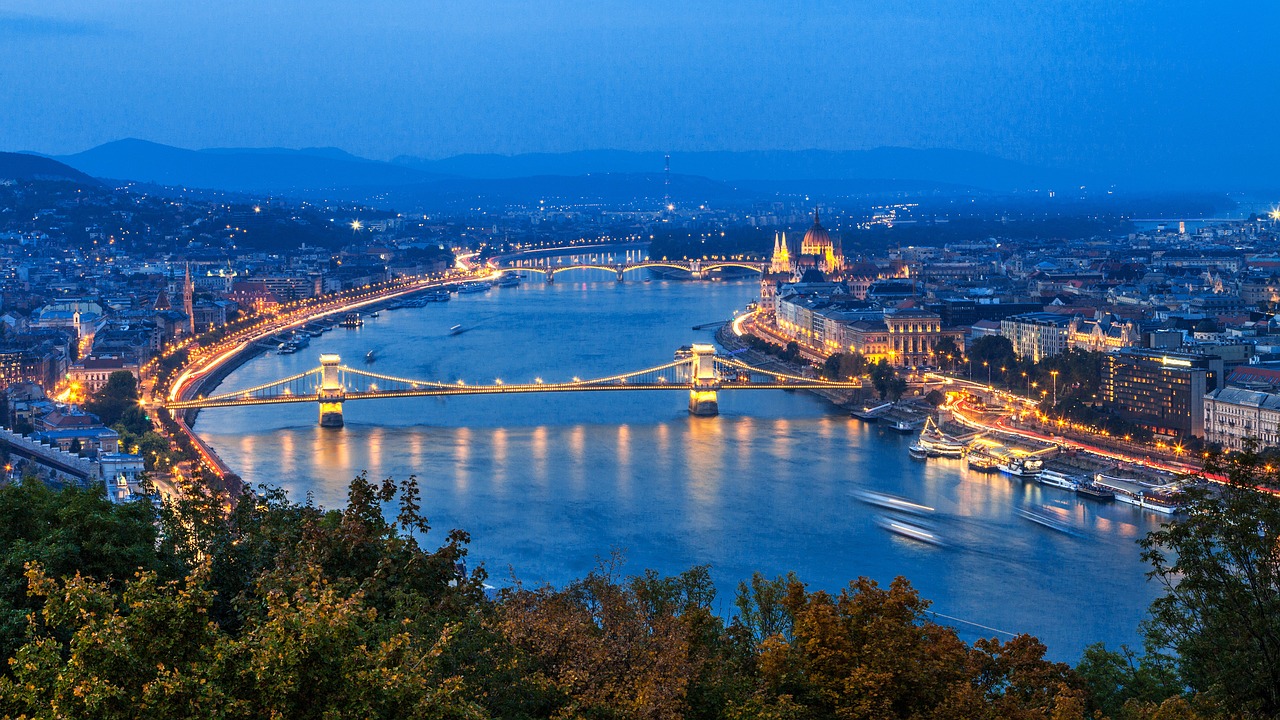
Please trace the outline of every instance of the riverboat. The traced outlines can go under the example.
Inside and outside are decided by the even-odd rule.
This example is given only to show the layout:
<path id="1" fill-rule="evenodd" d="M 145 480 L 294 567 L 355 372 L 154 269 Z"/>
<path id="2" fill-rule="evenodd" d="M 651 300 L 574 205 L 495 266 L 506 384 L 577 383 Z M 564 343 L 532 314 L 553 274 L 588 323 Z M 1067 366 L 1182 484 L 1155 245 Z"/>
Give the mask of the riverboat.
<path id="1" fill-rule="evenodd" d="M 1096 484 L 1113 492 L 1117 501 L 1148 509 L 1168 515 L 1174 515 L 1178 510 L 1178 493 L 1172 490 L 1169 485 L 1156 486 L 1134 479 L 1120 477 L 1099 472 L 1093 480 Z"/>
<path id="2" fill-rule="evenodd" d="M 963 457 L 968 449 L 968 443 L 948 435 L 941 430 L 932 417 L 928 417 L 916 442 L 912 447 L 922 448 L 928 457 L 941 457 L 959 459 Z"/>
<path id="3" fill-rule="evenodd" d="M 1076 489 L 1077 494 L 1084 496 L 1091 499 L 1104 502 L 1114 500 L 1115 498 L 1115 492 L 1091 482 L 1081 482 Z"/>
<path id="4" fill-rule="evenodd" d="M 373 363 L 376 359 L 376 355 L 374 350 L 371 350 L 366 353 L 365 360 L 366 363 Z"/>
<path id="5" fill-rule="evenodd" d="M 924 543 L 939 546 L 943 545 L 941 538 L 929 528 L 897 518 L 887 517 L 877 517 L 875 521 L 880 527 L 892 533 Z"/>
<path id="6" fill-rule="evenodd" d="M 1075 492 L 1079 485 L 1079 481 L 1076 477 L 1056 470 L 1046 469 L 1042 469 L 1035 479 L 1041 484 Z"/>
<path id="7" fill-rule="evenodd" d="M 352 329 L 361 327 L 363 324 L 363 320 L 359 314 L 360 313 L 347 313 L 344 317 L 340 323 L 339 323 L 341 327 Z"/>
<path id="8" fill-rule="evenodd" d="M 982 453 L 971 452 L 966 455 L 966 462 L 969 469 L 984 473 L 992 473 L 997 472 L 1001 463 L 999 459 Z"/>
<path id="9" fill-rule="evenodd" d="M 855 491 L 854 494 L 858 499 L 867 504 L 885 509 L 916 515 L 927 515 L 934 513 L 934 508 L 910 501 L 904 498 L 885 493 L 873 491 Z"/>
<path id="10" fill-rule="evenodd" d="M 284 355 L 294 354 L 299 350 L 298 346 L 292 343 L 281 343 L 277 349 L 277 354 Z"/>
<path id="11" fill-rule="evenodd" d="M 1017 511 L 1020 516 L 1030 521 L 1055 531 L 1070 535 L 1076 535 L 1079 533 L 1075 529 L 1061 519 L 1050 514 L 1041 509 L 1035 508 L 1024 508 Z"/>
<path id="12" fill-rule="evenodd" d="M 507 273 L 500 276 L 494 284 L 497 287 L 514 287 L 519 285 L 521 281 L 521 277 L 519 275 Z"/>
<path id="13" fill-rule="evenodd" d="M 908 454 L 911 458 L 919 460 L 924 460 L 928 458 L 929 454 L 927 449 L 918 443 L 913 443 L 908 448 Z"/>
<path id="14" fill-rule="evenodd" d="M 998 467 L 1001 472 L 1008 475 L 1026 480 L 1031 479 L 1036 479 L 1043 467 L 1043 461 L 1037 458 L 1030 457 L 1020 458 L 1014 458 L 1009 459 Z"/>
<path id="15" fill-rule="evenodd" d="M 464 283 L 459 286 L 458 291 L 461 294 L 467 294 L 485 292 L 489 290 L 491 286 L 488 282 L 477 281 Z"/>
<path id="16" fill-rule="evenodd" d="M 443 290 L 430 292 L 425 294 L 423 298 L 426 302 L 446 302 L 451 299 L 450 292 Z"/>
<path id="17" fill-rule="evenodd" d="M 466 328 L 461 325 L 455 325 L 450 328 L 449 335 L 458 335 L 465 332 Z"/>

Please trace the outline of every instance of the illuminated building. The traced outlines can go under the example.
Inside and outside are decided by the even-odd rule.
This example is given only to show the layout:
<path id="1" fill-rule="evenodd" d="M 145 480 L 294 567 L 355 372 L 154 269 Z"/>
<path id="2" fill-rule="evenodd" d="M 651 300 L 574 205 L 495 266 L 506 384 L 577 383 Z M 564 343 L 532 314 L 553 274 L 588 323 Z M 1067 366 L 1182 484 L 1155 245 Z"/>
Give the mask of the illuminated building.
<path id="1" fill-rule="evenodd" d="M 1164 435 L 1199 436 L 1204 434 L 1204 396 L 1218 386 L 1223 370 L 1222 358 L 1211 356 L 1130 348 L 1108 353 L 1103 363 L 1101 400 L 1108 409 L 1118 416 Z"/>
<path id="2" fill-rule="evenodd" d="M 1073 319 L 1069 316 L 1046 312 L 1035 312 L 1011 316 L 1001 320 L 1001 335 L 1010 341 L 1016 355 L 1022 360 L 1037 363 L 1046 358 L 1054 356 L 1069 348 L 1070 329 Z"/>
<path id="3" fill-rule="evenodd" d="M 1105 352 L 1141 345 L 1142 336 L 1139 324 L 1135 321 L 1123 320 L 1110 313 L 1099 313 L 1094 320 L 1087 320 L 1080 316 L 1073 317 L 1068 328 L 1068 340 L 1070 347 L 1088 351 Z"/>
<path id="4" fill-rule="evenodd" d="M 799 244 L 789 241 L 785 232 L 775 235 L 775 244 L 771 258 L 769 272 L 775 275 L 790 275 L 792 279 L 799 277 L 808 269 L 816 269 L 829 277 L 838 277 L 842 273 L 844 266 L 843 252 L 838 240 L 833 240 L 829 232 L 821 225 L 819 212 L 815 209 L 813 225 L 807 230 Z"/>
<path id="5" fill-rule="evenodd" d="M 1244 448 L 1246 441 L 1253 440 L 1265 447 L 1274 447 L 1280 444 L 1280 394 L 1233 387 L 1226 387 L 1209 392 L 1204 399 L 1204 436 L 1207 441 L 1220 443 L 1225 448 L 1240 450 Z"/>

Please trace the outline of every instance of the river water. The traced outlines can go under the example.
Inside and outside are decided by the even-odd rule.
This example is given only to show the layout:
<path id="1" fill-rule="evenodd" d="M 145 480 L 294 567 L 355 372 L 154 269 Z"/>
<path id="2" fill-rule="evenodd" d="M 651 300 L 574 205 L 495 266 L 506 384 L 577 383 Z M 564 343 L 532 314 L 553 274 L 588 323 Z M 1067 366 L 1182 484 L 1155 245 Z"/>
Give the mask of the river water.
<path id="1" fill-rule="evenodd" d="M 905 452 L 910 439 L 883 428 L 858 422 L 811 393 L 777 391 L 721 392 L 719 417 L 697 419 L 686 414 L 687 392 L 671 391 L 400 399 L 346 403 L 344 429 L 319 429 L 313 404 L 204 410 L 195 428 L 247 482 L 284 486 L 299 501 L 309 494 L 327 508 L 344 505 L 347 482 L 363 469 L 373 478 L 418 476 L 434 534 L 460 527 L 472 533 L 471 561 L 484 563 L 495 586 L 519 580 L 562 584 L 587 572 L 614 549 L 625 549 L 628 571 L 679 572 L 697 564 L 710 563 L 723 613 L 730 613 L 735 585 L 756 570 L 772 577 L 793 570 L 814 589 L 837 590 L 861 574 L 885 583 L 903 574 L 967 640 L 1008 631 L 1040 636 L 1053 658 L 1073 662 L 1089 642 L 1137 643 L 1137 627 L 1157 589 L 1146 581 L 1136 540 L 1159 525 L 1159 517 L 1126 505 L 1098 504 L 1055 489 L 967 471 L 958 460 L 913 461 Z M 376 352 L 370 371 L 414 379 L 523 382 L 605 376 L 669 362 L 678 346 L 711 339 L 712 331 L 692 331 L 691 326 L 728 317 L 757 294 L 758 282 L 602 281 L 590 271 L 565 271 L 549 286 L 537 280 L 414 309 L 385 311 L 358 330 L 333 329 L 296 355 L 260 355 L 234 372 L 219 390 L 246 388 L 317 367 L 320 352 L 337 352 L 352 367 L 365 367 L 366 352 Z M 946 545 L 936 547 L 890 533 L 875 523 L 882 511 L 857 501 L 856 492 L 888 492 L 936 509 L 927 522 Z M 1023 519 L 1017 510 L 1032 507 L 1065 520 L 1075 534 L 1059 532 Z M 469 331 L 452 337 L 448 328 L 460 324 Z"/>

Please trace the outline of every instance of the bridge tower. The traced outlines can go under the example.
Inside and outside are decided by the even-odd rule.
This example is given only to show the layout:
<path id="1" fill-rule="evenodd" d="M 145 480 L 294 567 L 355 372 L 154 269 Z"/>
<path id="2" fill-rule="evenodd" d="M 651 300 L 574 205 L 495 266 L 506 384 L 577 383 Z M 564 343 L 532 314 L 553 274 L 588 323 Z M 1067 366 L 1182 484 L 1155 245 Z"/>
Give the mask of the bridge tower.
<path id="1" fill-rule="evenodd" d="M 718 400 L 717 391 L 720 387 L 720 378 L 715 366 L 715 346 L 708 344 L 692 344 L 692 356 L 690 360 L 692 371 L 691 386 L 688 409 L 690 414 L 697 416 L 718 416 Z"/>
<path id="2" fill-rule="evenodd" d="M 690 262 L 690 268 L 694 279 L 704 279 L 705 275 L 702 269 L 702 264 L 700 260 L 695 259 Z"/>
<path id="3" fill-rule="evenodd" d="M 555 270 L 548 264 L 546 272 L 544 274 L 544 279 L 546 284 L 554 284 L 554 274 Z"/>
<path id="4" fill-rule="evenodd" d="M 319 423 L 321 427 L 343 427 L 343 404 L 346 389 L 339 376 L 340 355 L 327 353 L 320 356 L 321 368 L 321 385 L 317 393 L 319 402 Z"/>

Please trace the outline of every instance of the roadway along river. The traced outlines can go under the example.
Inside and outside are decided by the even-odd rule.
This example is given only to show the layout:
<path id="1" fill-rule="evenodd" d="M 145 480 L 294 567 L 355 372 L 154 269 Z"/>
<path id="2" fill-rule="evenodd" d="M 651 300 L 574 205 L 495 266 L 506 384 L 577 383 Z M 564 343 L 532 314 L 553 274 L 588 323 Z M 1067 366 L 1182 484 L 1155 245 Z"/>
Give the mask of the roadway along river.
<path id="1" fill-rule="evenodd" d="M 587 572 L 613 548 L 626 548 L 629 572 L 652 568 L 668 574 L 709 562 L 727 615 L 736 583 L 757 570 L 771 576 L 794 570 L 813 588 L 836 590 L 860 574 L 885 582 L 906 575 L 941 614 L 1005 631 L 1034 633 L 1047 643 L 1052 657 L 1073 662 L 1090 641 L 1137 643 L 1137 627 L 1157 589 L 1147 583 L 1135 541 L 1159 524 L 1159 518 L 1126 505 L 1099 505 L 1061 491 L 966 471 L 957 460 L 912 461 L 905 452 L 909 438 L 850 418 L 808 392 L 722 392 L 717 418 L 690 418 L 685 392 L 594 393 L 347 402 L 343 430 L 319 429 L 316 406 L 308 404 L 204 410 L 195 428 L 248 483 L 272 483 L 328 507 L 342 506 L 349 478 L 364 469 L 375 479 L 417 474 L 423 485 L 423 505 L 439 538 L 451 527 L 472 532 L 472 559 L 485 563 L 495 586 L 511 581 L 563 583 Z M 261 355 L 234 372 L 219 390 L 248 387 L 316 367 L 320 352 L 337 352 L 354 368 L 373 350 L 372 371 L 404 377 L 468 382 L 554 380 L 608 375 L 668 362 L 677 346 L 712 337 L 690 326 L 728 317 L 757 293 L 757 282 L 583 282 L 591 271 L 571 271 L 549 286 L 536 281 L 414 309 L 385 311 L 358 330 L 333 329 L 296 355 Z M 937 547 L 890 534 L 876 524 L 878 511 L 854 498 L 861 489 L 892 493 L 937 509 L 929 522 L 947 546 Z M 1028 521 L 1017 510 L 1042 505 L 1078 530 L 1071 536 Z M 957 623 L 968 640 L 994 633 Z M 447 331 L 457 323 L 471 329 L 455 337 Z"/>

